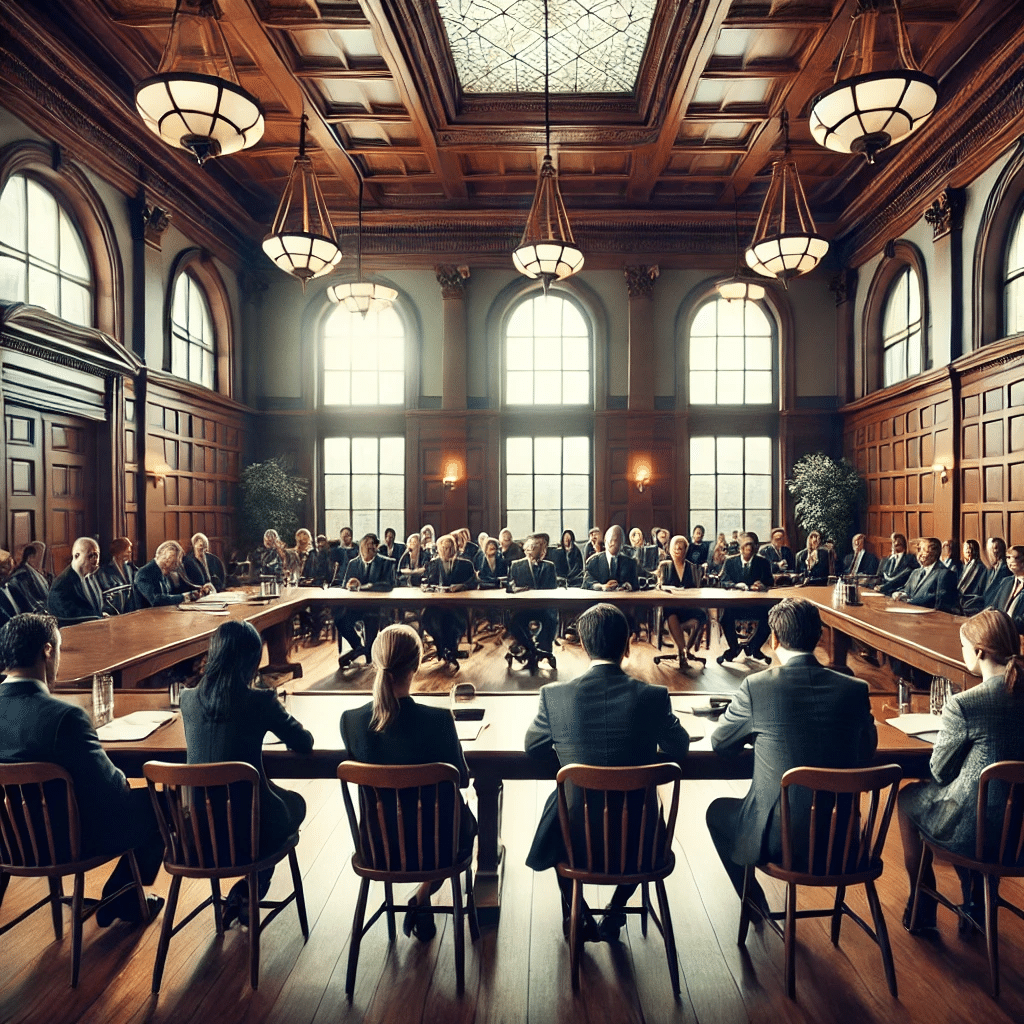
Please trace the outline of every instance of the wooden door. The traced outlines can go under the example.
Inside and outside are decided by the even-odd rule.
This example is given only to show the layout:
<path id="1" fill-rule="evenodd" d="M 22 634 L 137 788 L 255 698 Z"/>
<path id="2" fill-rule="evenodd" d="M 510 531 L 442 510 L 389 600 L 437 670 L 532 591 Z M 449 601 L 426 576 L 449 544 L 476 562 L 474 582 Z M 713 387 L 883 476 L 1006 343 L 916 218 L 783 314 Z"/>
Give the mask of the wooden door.
<path id="1" fill-rule="evenodd" d="M 5 412 L 6 469 L 8 506 L 6 529 L 8 548 L 19 559 L 22 548 L 33 539 L 43 539 L 45 475 L 43 471 L 43 434 L 41 417 L 33 410 L 7 404 Z"/>
<path id="2" fill-rule="evenodd" d="M 72 544 L 80 536 L 96 536 L 98 529 L 96 502 L 96 423 L 76 417 L 44 414 L 42 418 L 43 430 L 43 454 L 47 484 L 45 499 L 46 539 L 54 573 L 58 573 L 70 563 Z"/>

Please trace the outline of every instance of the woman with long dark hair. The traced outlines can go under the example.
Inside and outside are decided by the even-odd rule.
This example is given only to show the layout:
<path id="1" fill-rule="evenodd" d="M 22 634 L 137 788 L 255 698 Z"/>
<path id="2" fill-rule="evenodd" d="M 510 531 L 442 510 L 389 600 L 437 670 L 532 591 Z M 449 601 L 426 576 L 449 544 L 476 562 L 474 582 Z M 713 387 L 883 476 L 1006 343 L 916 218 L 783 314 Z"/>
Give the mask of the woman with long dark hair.
<path id="1" fill-rule="evenodd" d="M 580 587 L 585 569 L 582 555 L 577 545 L 574 532 L 570 529 L 564 529 L 559 546 L 552 551 L 550 560 L 554 563 L 557 576 L 566 579 L 568 587 Z"/>
<path id="2" fill-rule="evenodd" d="M 313 747 L 313 735 L 286 711 L 273 690 L 254 689 L 252 685 L 262 653 L 263 639 L 250 623 L 243 621 L 224 621 L 211 640 L 206 668 L 198 685 L 181 693 L 181 714 L 186 736 L 188 765 L 228 761 L 244 761 L 260 772 L 260 856 L 277 850 L 297 829 L 305 817 L 306 805 L 302 795 L 276 786 L 267 778 L 262 759 L 262 743 L 269 730 L 295 752 L 308 753 Z M 227 899 L 224 922 L 227 927 L 237 918 L 248 924 L 248 886 L 243 878 L 232 887 Z M 273 868 L 259 875 L 259 892 L 261 899 L 269 889 Z M 248 835 L 248 822 L 242 824 L 241 835 Z"/>

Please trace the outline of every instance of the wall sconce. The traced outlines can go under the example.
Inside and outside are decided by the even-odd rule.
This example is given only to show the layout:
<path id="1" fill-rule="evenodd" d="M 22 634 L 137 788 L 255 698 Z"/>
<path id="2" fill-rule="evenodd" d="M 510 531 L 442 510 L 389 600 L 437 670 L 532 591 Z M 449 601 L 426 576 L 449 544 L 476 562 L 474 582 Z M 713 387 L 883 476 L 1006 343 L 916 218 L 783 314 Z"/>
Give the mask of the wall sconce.
<path id="1" fill-rule="evenodd" d="M 447 464 L 442 482 L 445 489 L 451 491 L 455 490 L 460 474 L 460 465 L 454 461 Z"/>
<path id="2" fill-rule="evenodd" d="M 940 475 L 940 479 L 942 483 L 948 483 L 948 472 L 946 466 L 940 462 L 936 462 L 932 467 L 933 472 Z"/>
<path id="3" fill-rule="evenodd" d="M 649 486 L 651 473 L 650 468 L 647 464 L 641 463 L 636 466 L 634 474 L 635 482 L 638 492 L 643 493 L 645 487 Z"/>
<path id="4" fill-rule="evenodd" d="M 155 486 L 163 482 L 168 475 L 172 472 L 172 469 L 166 461 L 160 461 L 154 465 L 146 468 L 145 472 L 146 478 L 152 480 Z"/>

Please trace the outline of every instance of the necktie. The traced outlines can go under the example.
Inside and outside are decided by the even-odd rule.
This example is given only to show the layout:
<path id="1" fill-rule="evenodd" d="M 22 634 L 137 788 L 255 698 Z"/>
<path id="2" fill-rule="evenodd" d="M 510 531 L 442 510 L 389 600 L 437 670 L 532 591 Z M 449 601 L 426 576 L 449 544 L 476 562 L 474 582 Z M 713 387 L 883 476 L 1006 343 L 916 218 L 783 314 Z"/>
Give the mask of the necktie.
<path id="1" fill-rule="evenodd" d="M 613 556 L 610 561 L 610 579 L 617 579 L 617 572 L 618 556 Z"/>
<path id="2" fill-rule="evenodd" d="M 856 575 L 863 555 L 863 551 L 859 551 L 856 556 L 851 570 Z"/>
<path id="3" fill-rule="evenodd" d="M 1009 615 L 1013 607 L 1021 592 L 1024 582 L 1018 577 L 1016 579 L 1006 606 L 1005 610 Z"/>

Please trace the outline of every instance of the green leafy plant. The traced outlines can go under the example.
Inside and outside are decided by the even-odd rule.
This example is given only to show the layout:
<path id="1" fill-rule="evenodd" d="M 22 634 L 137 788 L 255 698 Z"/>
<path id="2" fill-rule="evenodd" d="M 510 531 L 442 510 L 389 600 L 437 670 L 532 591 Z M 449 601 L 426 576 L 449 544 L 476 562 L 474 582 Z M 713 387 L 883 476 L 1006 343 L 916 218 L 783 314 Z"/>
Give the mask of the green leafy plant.
<path id="1" fill-rule="evenodd" d="M 864 485 L 854 465 L 847 459 L 836 461 L 822 451 L 802 456 L 793 466 L 791 479 L 787 479 L 786 487 L 796 500 L 795 513 L 797 522 L 805 531 L 818 530 L 824 540 L 832 539 L 839 548 L 847 548 L 857 509 L 863 499 Z"/>
<path id="2" fill-rule="evenodd" d="M 240 526 L 243 544 L 250 548 L 259 546 L 266 530 L 275 529 L 286 543 L 291 542 L 295 531 L 299 526 L 299 513 L 302 502 L 308 492 L 308 480 L 290 475 L 288 462 L 283 455 L 250 465 L 242 471 L 240 484 L 241 502 Z"/>

